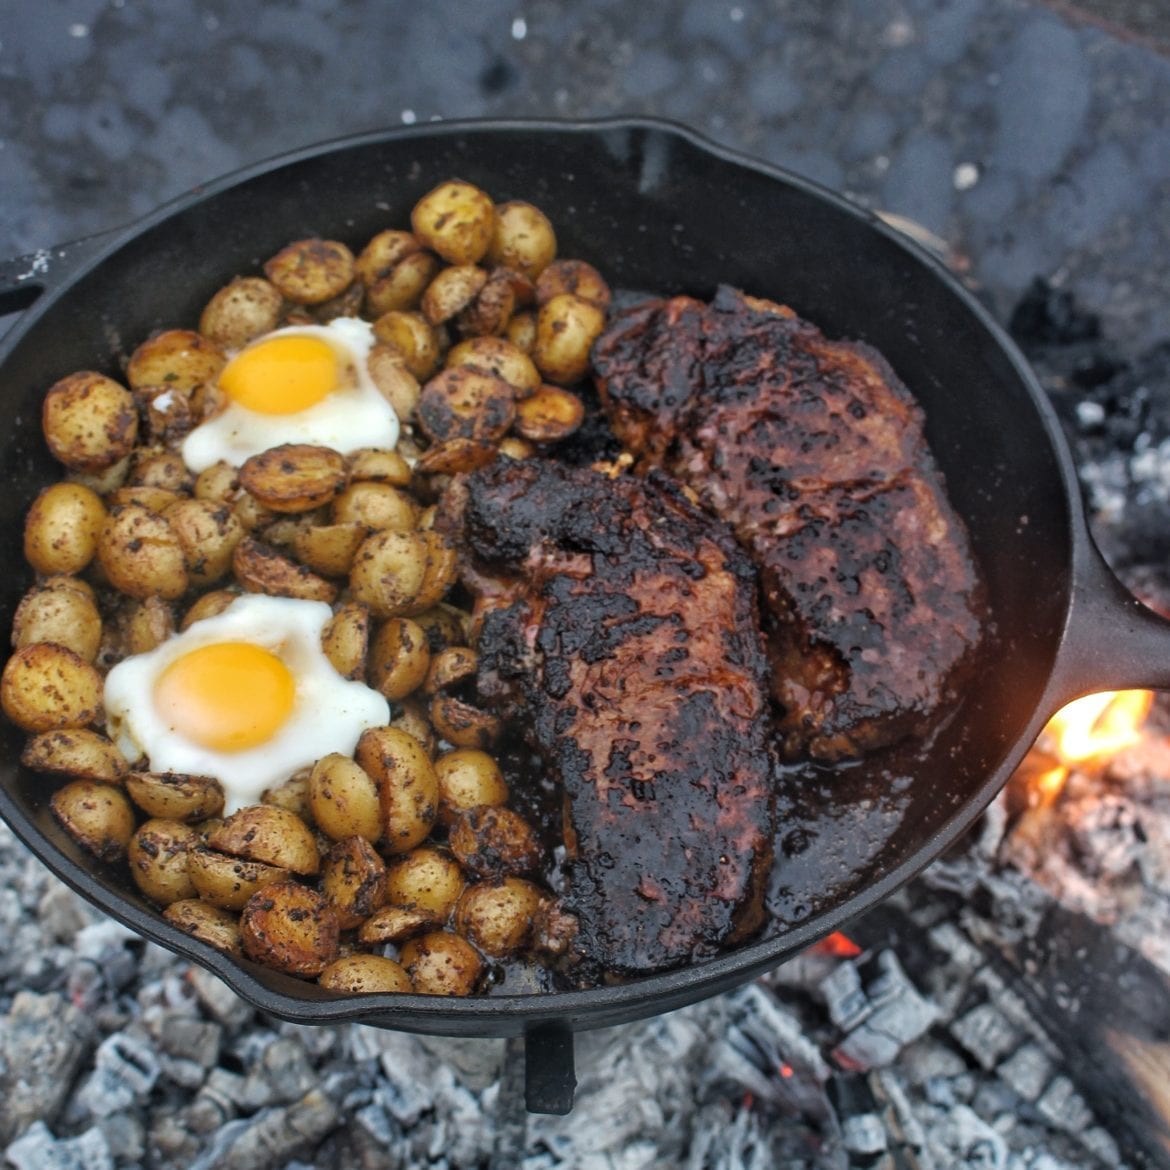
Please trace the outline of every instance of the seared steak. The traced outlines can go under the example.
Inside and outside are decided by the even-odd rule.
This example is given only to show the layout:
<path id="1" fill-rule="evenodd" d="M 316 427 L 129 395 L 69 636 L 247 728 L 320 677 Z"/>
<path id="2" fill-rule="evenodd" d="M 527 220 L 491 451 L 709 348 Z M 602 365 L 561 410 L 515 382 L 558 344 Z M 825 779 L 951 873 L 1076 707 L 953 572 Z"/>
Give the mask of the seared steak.
<path id="1" fill-rule="evenodd" d="M 763 610 L 784 751 L 838 760 L 925 730 L 949 697 L 980 633 L 979 582 L 966 531 L 944 495 L 942 477 L 924 440 L 922 411 L 880 354 L 864 344 L 829 340 L 790 310 L 723 287 L 709 306 L 687 297 L 647 302 L 617 317 L 594 347 L 601 397 L 618 437 L 648 466 L 662 467 L 692 487 L 705 507 L 730 524 L 760 570 Z"/>
<path id="2" fill-rule="evenodd" d="M 767 666 L 757 619 L 755 571 L 724 525 L 696 507 L 665 476 L 606 475 L 588 468 L 570 469 L 540 460 L 500 460 L 468 477 L 444 507 L 458 518 L 462 547 L 470 553 L 464 577 L 479 597 L 479 694 L 512 716 L 563 786 L 567 892 L 563 905 L 577 917 L 576 956 L 622 972 L 644 972 L 670 967 L 739 940 L 762 925 L 764 881 L 772 858 L 772 765 L 767 742 Z"/>

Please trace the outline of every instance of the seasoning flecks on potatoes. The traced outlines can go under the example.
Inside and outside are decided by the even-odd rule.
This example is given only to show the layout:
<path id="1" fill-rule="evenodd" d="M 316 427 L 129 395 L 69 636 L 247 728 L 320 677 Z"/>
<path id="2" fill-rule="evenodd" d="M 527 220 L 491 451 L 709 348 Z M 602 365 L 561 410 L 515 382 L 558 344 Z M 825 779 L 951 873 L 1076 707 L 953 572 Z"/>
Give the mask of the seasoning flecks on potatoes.
<path id="1" fill-rule="evenodd" d="M 128 389 L 112 379 L 94 371 L 79 371 L 56 382 L 47 392 L 42 406 L 42 429 L 50 452 L 69 469 L 86 472 L 100 472 L 116 464 L 133 449 L 137 437 L 139 420 L 133 397 Z"/>
<path id="2" fill-rule="evenodd" d="M 21 753 L 21 761 L 24 766 L 41 773 L 118 785 L 123 783 L 129 773 L 130 766 L 118 748 L 106 737 L 89 728 L 71 728 L 40 733 L 29 739 Z"/>
<path id="3" fill-rule="evenodd" d="M 267 278 L 286 300 L 305 305 L 317 305 L 343 293 L 353 280 L 355 273 L 355 259 L 348 246 L 338 241 L 311 238 L 294 242 L 282 249 L 265 263 L 264 270 Z"/>
<path id="4" fill-rule="evenodd" d="M 284 302 L 283 296 L 275 286 L 263 278 L 250 276 L 237 278 L 216 292 L 203 310 L 199 325 L 200 332 L 223 350 L 239 349 L 254 339 L 277 328 Z"/>
<path id="5" fill-rule="evenodd" d="M 335 910 L 320 893 L 296 881 L 286 880 L 272 883 L 254 894 L 244 906 L 240 922 L 244 952 L 249 958 L 282 972 L 309 977 L 316 977 L 337 958 L 340 944 L 340 924 Z"/>
<path id="6" fill-rule="evenodd" d="M 496 209 L 491 197 L 479 188 L 462 180 L 454 179 L 441 183 L 417 202 L 411 213 L 411 224 L 415 235 L 423 244 L 453 265 L 473 265 L 484 256 L 492 242 L 496 226 Z"/>
<path id="7" fill-rule="evenodd" d="M 182 596 L 190 585 L 183 546 L 166 519 L 141 504 L 126 504 L 115 509 L 105 521 L 98 541 L 97 558 L 110 583 L 121 592 L 140 599 L 156 595 L 169 600 Z"/>
<path id="8" fill-rule="evenodd" d="M 126 375 L 130 390 L 148 386 L 166 386 L 176 391 L 188 391 L 204 383 L 214 381 L 226 363 L 225 353 L 214 342 L 195 331 L 183 329 L 173 329 L 158 333 L 141 344 L 132 354 L 127 365 Z"/>
<path id="9" fill-rule="evenodd" d="M 102 679 L 95 667 L 73 651 L 53 643 L 34 643 L 20 648 L 9 658 L 0 677 L 0 704 L 10 720 L 24 730 L 35 733 L 85 727 L 97 719 L 102 705 Z"/>
<path id="10" fill-rule="evenodd" d="M 108 514 L 101 498 L 92 489 L 76 483 L 61 482 L 47 487 L 39 494 L 26 515 L 23 540 L 24 553 L 27 560 L 37 572 L 48 575 L 70 575 L 82 572 L 97 554 L 100 537 Z"/>
<path id="11" fill-rule="evenodd" d="M 13 621 L 12 644 L 16 649 L 39 642 L 52 642 L 72 650 L 88 662 L 94 663 L 101 645 L 103 629 L 101 616 L 92 590 L 81 581 L 70 577 L 51 577 L 43 585 L 26 593 L 17 608 Z"/>

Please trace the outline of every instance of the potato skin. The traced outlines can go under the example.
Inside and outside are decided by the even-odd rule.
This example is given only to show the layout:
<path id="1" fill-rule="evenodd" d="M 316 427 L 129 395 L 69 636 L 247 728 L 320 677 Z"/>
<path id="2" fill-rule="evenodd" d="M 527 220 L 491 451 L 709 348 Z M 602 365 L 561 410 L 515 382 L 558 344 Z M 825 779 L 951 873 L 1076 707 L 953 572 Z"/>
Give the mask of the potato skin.
<path id="1" fill-rule="evenodd" d="M 245 535 L 244 526 L 230 507 L 209 501 L 192 498 L 182 498 L 169 505 L 163 514 L 182 547 L 191 583 L 197 586 L 205 586 L 220 581 L 230 570 L 235 548 Z"/>
<path id="2" fill-rule="evenodd" d="M 436 931 L 405 943 L 401 952 L 401 962 L 417 993 L 450 996 L 466 996 L 474 991 L 483 967 L 482 960 L 471 944 L 456 934 L 445 931 Z"/>
<path id="3" fill-rule="evenodd" d="M 101 860 L 111 862 L 123 859 L 135 830 L 135 818 L 130 802 L 121 789 L 109 784 L 86 780 L 77 780 L 65 785 L 54 793 L 50 800 L 52 812 L 69 834 L 80 844 Z"/>
<path id="4" fill-rule="evenodd" d="M 515 269 L 534 280 L 555 259 L 557 247 L 555 232 L 549 219 L 540 209 L 525 201 L 514 200 L 497 204 L 495 228 L 486 258 L 493 264 Z"/>
<path id="5" fill-rule="evenodd" d="M 229 350 L 239 349 L 255 338 L 276 328 L 283 308 L 283 297 L 273 284 L 259 277 L 251 276 L 236 279 L 216 292 L 203 310 L 200 320 L 200 332 L 221 348 Z"/>
<path id="6" fill-rule="evenodd" d="M 405 970 L 397 961 L 382 956 L 370 954 L 354 954 L 339 958 L 323 970 L 318 979 L 319 985 L 328 989 L 351 994 L 400 993 L 412 993 L 413 987 Z"/>
<path id="7" fill-rule="evenodd" d="M 378 787 L 384 821 L 385 850 L 391 854 L 406 852 L 418 844 L 426 837 L 434 823 L 438 804 L 438 785 L 432 764 L 423 745 L 408 733 L 389 726 L 369 729 L 360 737 L 354 756 L 359 765 L 372 777 Z"/>
<path id="8" fill-rule="evenodd" d="M 163 911 L 164 919 L 191 936 L 237 958 L 243 957 L 242 937 L 236 916 L 199 898 L 188 898 L 172 902 Z"/>
<path id="9" fill-rule="evenodd" d="M 49 486 L 38 495 L 26 516 L 23 538 L 24 554 L 29 563 L 37 572 L 48 575 L 71 575 L 82 572 L 96 555 L 102 530 L 106 521 L 106 509 L 100 498 L 93 490 L 80 484 L 61 482 Z"/>
<path id="10" fill-rule="evenodd" d="M 52 642 L 72 650 L 88 662 L 94 662 L 101 644 L 103 630 L 101 617 L 92 593 L 83 589 L 54 583 L 69 582 L 71 577 L 50 578 L 45 587 L 32 589 L 22 598 L 13 620 L 12 646 L 18 648 L 38 642 Z"/>
<path id="11" fill-rule="evenodd" d="M 137 829 L 128 846 L 127 855 L 131 876 L 141 892 L 157 905 L 165 906 L 175 901 L 195 897 L 196 891 L 188 875 L 187 854 L 200 841 L 196 830 L 178 821 L 152 817 Z"/>
<path id="12" fill-rule="evenodd" d="M 226 364 L 225 356 L 220 348 L 207 338 L 194 331 L 182 329 L 174 329 L 161 332 L 139 345 L 130 358 L 126 373 L 128 384 L 132 390 L 147 386 L 167 386 L 176 391 L 189 391 L 203 383 L 213 381 Z"/>
<path id="13" fill-rule="evenodd" d="M 367 840 L 359 836 L 352 836 L 336 842 L 322 864 L 322 893 L 334 907 L 342 930 L 356 928 L 384 903 L 385 895 L 386 865 Z"/>
<path id="14" fill-rule="evenodd" d="M 79 371 L 59 380 L 47 392 L 42 408 L 42 429 L 49 448 L 54 457 L 70 469 L 86 472 L 100 472 L 116 464 L 130 452 L 137 438 L 139 421 L 133 397 L 128 389 L 112 379 L 93 371 Z"/>
<path id="15" fill-rule="evenodd" d="M 379 841 L 384 827 L 378 788 L 372 777 L 353 759 L 339 753 L 330 753 L 317 761 L 312 770 L 309 782 L 309 801 L 314 821 L 320 830 L 336 842 L 357 835 L 370 842 Z"/>
<path id="16" fill-rule="evenodd" d="M 35 733 L 85 727 L 96 719 L 101 709 L 103 686 L 101 676 L 92 665 L 73 651 L 52 643 L 35 643 L 19 649 L 9 658 L 0 677 L 0 704 L 10 720 L 24 730 Z"/>
<path id="17" fill-rule="evenodd" d="M 342 242 L 313 238 L 290 243 L 264 264 L 264 271 L 268 279 L 285 298 L 298 304 L 313 305 L 320 304 L 344 292 L 353 280 L 355 273 L 355 259 L 349 248 Z"/>
<path id="18" fill-rule="evenodd" d="M 456 930 L 485 954 L 495 958 L 509 957 L 524 948 L 531 935 L 534 916 L 543 898 L 542 890 L 532 883 L 515 877 L 507 877 L 495 882 L 481 882 L 469 887 L 463 892 L 455 909 L 453 922 Z"/>
<path id="19" fill-rule="evenodd" d="M 552 382 L 567 385 L 580 381 L 588 371 L 591 347 L 605 327 L 605 311 L 593 302 L 571 293 L 559 293 L 541 306 L 536 319 L 536 333 L 530 356 L 544 377 Z"/>
<path id="20" fill-rule="evenodd" d="M 42 733 L 29 739 L 22 752 L 21 761 L 24 766 L 38 772 L 112 784 L 122 784 L 129 773 L 129 764 L 115 745 L 103 735 L 86 728 L 73 728 Z"/>
<path id="21" fill-rule="evenodd" d="M 346 485 L 346 471 L 344 457 L 329 448 L 307 444 L 284 444 L 249 458 L 241 467 L 239 475 L 241 485 L 264 506 L 281 513 L 303 513 L 328 504 Z"/>
<path id="22" fill-rule="evenodd" d="M 292 812 L 270 805 L 251 805 L 236 811 L 207 836 L 207 845 L 212 849 L 252 861 L 256 861 L 304 875 L 315 875 L 319 872 L 320 859 L 313 833 L 302 819 Z"/>
<path id="23" fill-rule="evenodd" d="M 244 950 L 248 957 L 269 967 L 294 975 L 316 977 L 339 956 L 340 928 L 336 912 L 321 894 L 295 881 L 278 881 L 266 886 L 251 897 L 243 908 L 240 924 Z"/>
<path id="24" fill-rule="evenodd" d="M 188 874 L 200 897 L 209 904 L 231 911 L 240 911 L 252 896 L 266 885 L 289 879 L 288 871 L 279 867 L 235 857 L 217 851 L 199 844 L 188 852 Z"/>
<path id="25" fill-rule="evenodd" d="M 184 551 L 177 535 L 163 517 L 139 504 L 127 504 L 115 509 L 105 521 L 98 544 L 98 560 L 111 584 L 125 594 L 140 599 L 157 595 L 167 600 L 175 600 L 186 592 L 189 582 Z"/>
<path id="26" fill-rule="evenodd" d="M 454 179 L 440 184 L 420 199 L 412 210 L 411 223 L 415 236 L 426 246 L 453 265 L 475 264 L 487 251 L 495 233 L 496 213 L 494 203 L 484 191 L 465 181 Z"/>

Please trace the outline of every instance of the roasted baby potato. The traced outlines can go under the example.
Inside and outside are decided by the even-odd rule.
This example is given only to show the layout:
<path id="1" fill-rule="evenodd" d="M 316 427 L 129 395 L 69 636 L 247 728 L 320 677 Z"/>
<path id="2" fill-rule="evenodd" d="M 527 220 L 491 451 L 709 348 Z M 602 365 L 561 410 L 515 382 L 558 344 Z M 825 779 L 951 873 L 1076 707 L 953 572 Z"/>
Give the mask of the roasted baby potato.
<path id="1" fill-rule="evenodd" d="M 410 487 L 412 476 L 410 466 L 399 452 L 375 448 L 363 448 L 351 453 L 348 457 L 348 467 L 350 482 L 371 481 L 386 483 L 399 488 Z"/>
<path id="2" fill-rule="evenodd" d="M 243 957 L 242 937 L 237 917 L 227 911 L 196 898 L 174 901 L 163 910 L 163 917 L 174 926 L 195 938 L 235 957 Z"/>
<path id="3" fill-rule="evenodd" d="M 461 936 L 445 931 L 436 931 L 411 940 L 403 945 L 400 958 L 414 988 L 418 993 L 451 996 L 467 996 L 475 990 L 483 968 L 482 960 L 474 948 Z"/>
<path id="4" fill-rule="evenodd" d="M 420 381 L 430 377 L 437 369 L 442 357 L 442 346 L 438 332 L 421 313 L 402 310 L 390 310 L 377 318 L 373 324 L 374 332 L 379 342 L 393 347 L 402 357 L 408 371 Z"/>
<path id="5" fill-rule="evenodd" d="M 534 916 L 544 896 L 539 887 L 520 878 L 506 877 L 497 881 L 481 882 L 467 888 L 460 897 L 454 911 L 453 925 L 458 933 L 465 937 L 483 953 L 494 958 L 503 958 L 515 954 L 526 946 L 531 936 Z"/>
<path id="6" fill-rule="evenodd" d="M 127 856 L 131 875 L 136 885 L 147 898 L 161 906 L 196 896 L 196 890 L 188 874 L 187 853 L 200 842 L 197 830 L 181 822 L 167 819 L 149 819 L 139 827 L 129 842 Z"/>
<path id="7" fill-rule="evenodd" d="M 417 526 L 419 506 L 407 492 L 389 484 L 372 481 L 359 481 L 349 486 L 332 501 L 332 516 L 335 524 L 359 524 L 372 531 L 379 530 L 411 531 Z"/>
<path id="8" fill-rule="evenodd" d="M 423 629 L 412 620 L 404 618 L 389 618 L 381 625 L 371 644 L 368 667 L 370 684 L 391 701 L 401 700 L 419 688 L 427 677 L 431 659 L 428 640 Z"/>
<path id="9" fill-rule="evenodd" d="M 141 601 L 129 600 L 118 615 L 116 625 L 126 654 L 140 654 L 152 650 L 173 634 L 175 629 L 174 613 L 171 604 L 157 597 L 151 597 Z"/>
<path id="10" fill-rule="evenodd" d="M 438 757 L 434 765 L 439 787 L 439 823 L 448 825 L 462 812 L 476 807 L 503 805 L 508 799 L 508 787 L 498 763 L 487 753 L 474 749 L 455 749 Z"/>
<path id="11" fill-rule="evenodd" d="M 456 314 L 455 323 L 458 332 L 465 337 L 498 336 L 503 334 L 516 307 L 517 299 L 513 274 L 509 270 L 500 268 L 489 273 L 488 278 L 476 295 Z"/>
<path id="12" fill-rule="evenodd" d="M 536 281 L 535 297 L 538 307 L 545 305 L 557 295 L 572 294 L 593 304 L 602 310 L 607 309 L 612 299 L 612 293 L 607 283 L 596 268 L 586 262 L 579 260 L 564 259 L 553 261 L 543 269 Z"/>
<path id="13" fill-rule="evenodd" d="M 355 760 L 373 779 L 378 788 L 383 818 L 383 833 L 386 851 L 395 854 L 406 852 L 424 840 L 435 821 L 438 801 L 438 785 L 429 756 L 421 743 L 406 732 L 388 726 L 366 730 L 360 738 L 354 756 Z"/>
<path id="14" fill-rule="evenodd" d="M 495 233 L 496 211 L 490 196 L 470 183 L 455 179 L 440 184 L 418 201 L 411 213 L 411 223 L 415 236 L 426 246 L 453 265 L 475 264 L 486 253 Z"/>
<path id="15" fill-rule="evenodd" d="M 350 590 L 354 600 L 365 604 L 376 617 L 389 617 L 407 612 L 415 602 L 422 589 L 428 566 L 428 545 L 423 533 L 383 530 L 372 534 L 363 541 L 355 555 L 349 578 Z"/>
<path id="16" fill-rule="evenodd" d="M 259 277 L 251 276 L 237 278 L 216 292 L 203 310 L 198 331 L 223 350 L 239 349 L 254 339 L 275 329 L 279 322 L 284 303 L 283 297 L 273 284 Z"/>
<path id="17" fill-rule="evenodd" d="M 277 881 L 287 880 L 290 875 L 286 869 L 261 862 L 247 860 L 216 851 L 204 845 L 199 845 L 188 851 L 188 874 L 200 897 L 210 904 L 228 910 L 239 911 L 258 890 Z"/>
<path id="18" fill-rule="evenodd" d="M 353 280 L 355 273 L 355 258 L 347 246 L 337 241 L 312 238 L 294 242 L 281 250 L 264 264 L 265 275 L 286 300 L 305 305 L 318 305 L 343 293 Z"/>
<path id="19" fill-rule="evenodd" d="M 366 839 L 360 836 L 352 836 L 336 842 L 322 863 L 322 893 L 336 910 L 341 928 L 345 930 L 357 927 L 384 903 L 385 895 L 386 867 L 381 858 Z"/>
<path id="20" fill-rule="evenodd" d="M 174 329 L 160 332 L 143 343 L 131 354 L 125 375 L 132 391 L 144 386 L 166 386 L 176 391 L 188 391 L 206 382 L 215 381 L 226 362 L 224 352 L 209 339 L 194 331 L 183 329 Z"/>
<path id="21" fill-rule="evenodd" d="M 465 339 L 451 349 L 446 358 L 446 368 L 466 366 L 501 379 L 510 385 L 517 400 L 525 398 L 536 392 L 541 384 L 539 373 L 528 354 L 510 341 L 500 337 L 480 336 Z"/>
<path id="22" fill-rule="evenodd" d="M 56 459 L 72 470 L 87 472 L 101 472 L 115 465 L 132 451 L 138 434 L 138 417 L 133 397 L 128 389 L 112 379 L 92 371 L 79 371 L 59 380 L 47 391 L 42 408 L 42 428 L 49 449 Z"/>
<path id="23" fill-rule="evenodd" d="M 309 803 L 314 821 L 320 830 L 336 842 L 356 835 L 370 842 L 377 842 L 384 832 L 384 821 L 378 788 L 373 778 L 353 758 L 337 753 L 330 753 L 317 761 L 309 776 Z"/>
<path id="24" fill-rule="evenodd" d="M 428 286 L 422 297 L 420 305 L 422 313 L 427 322 L 433 326 L 438 326 L 452 319 L 474 302 L 488 281 L 488 272 L 472 264 L 465 264 L 440 270 Z"/>
<path id="25" fill-rule="evenodd" d="M 399 420 L 406 424 L 411 423 L 415 417 L 420 391 L 418 379 L 410 370 L 407 360 L 396 346 L 380 343 L 373 347 L 367 359 L 367 370 L 371 379 L 380 393 L 391 406 Z"/>
<path id="26" fill-rule="evenodd" d="M 459 438 L 489 442 L 498 441 L 512 425 L 516 412 L 515 394 L 511 386 L 500 377 L 484 373 L 471 366 L 455 366 L 442 371 L 423 386 L 418 408 L 419 426 L 434 443 Z"/>
<path id="27" fill-rule="evenodd" d="M 591 347 L 605 327 L 605 311 L 593 302 L 571 293 L 559 293 L 542 305 L 537 314 L 535 336 L 530 356 L 538 369 L 547 380 L 568 386 L 581 380 L 589 369 Z"/>
<path id="28" fill-rule="evenodd" d="M 400 944 L 407 939 L 427 931 L 433 930 L 443 924 L 443 920 L 427 909 L 389 905 L 385 905 L 369 916 L 361 925 L 358 931 L 358 939 L 361 944 L 370 946 L 388 943 Z"/>
<path id="29" fill-rule="evenodd" d="M 445 922 L 454 908 L 466 885 L 466 879 L 458 863 L 447 851 L 429 846 L 420 846 L 391 863 L 387 871 L 385 883 L 385 901 L 390 905 L 427 912 L 438 923 Z"/>
<path id="30" fill-rule="evenodd" d="M 127 504 L 115 509 L 106 520 L 98 541 L 97 558 L 111 585 L 123 593 L 140 599 L 156 595 L 169 600 L 182 596 L 190 585 L 184 549 L 177 535 L 165 518 L 139 504 Z"/>
<path id="31" fill-rule="evenodd" d="M 534 281 L 556 256 L 557 244 L 554 228 L 546 215 L 532 204 L 519 200 L 497 204 L 493 236 L 487 252 L 487 258 L 490 263 L 518 270 Z"/>
<path id="32" fill-rule="evenodd" d="M 34 643 L 20 648 L 8 660 L 0 677 L 0 704 L 9 719 L 24 730 L 35 733 L 85 727 L 96 719 L 101 709 L 103 682 L 95 667 L 70 649 L 51 643 Z"/>
<path id="33" fill-rule="evenodd" d="M 584 404 L 576 394 L 556 386 L 543 384 L 534 394 L 517 405 L 517 413 L 514 429 L 521 437 L 535 443 L 546 443 L 559 441 L 578 431 L 584 419 Z"/>
<path id="34" fill-rule="evenodd" d="M 52 642 L 72 650 L 89 663 L 95 661 L 102 639 L 102 620 L 92 590 L 77 578 L 63 576 L 49 578 L 42 587 L 31 589 L 21 600 L 13 620 L 12 645 L 17 648 L 40 642 Z"/>
<path id="35" fill-rule="evenodd" d="M 485 749 L 493 744 L 499 735 L 502 725 L 498 717 L 473 705 L 450 693 L 440 691 L 433 696 L 429 710 L 431 722 L 437 734 L 456 747 Z"/>
<path id="36" fill-rule="evenodd" d="M 351 602 L 340 605 L 322 632 L 322 649 L 338 673 L 349 679 L 358 679 L 364 675 L 369 636 L 370 616 L 368 608 L 360 603 Z"/>
<path id="37" fill-rule="evenodd" d="M 305 444 L 283 444 L 247 459 L 239 471 L 240 484 L 264 506 L 278 513 L 303 513 L 328 504 L 346 484 L 345 458 L 330 448 Z"/>
<path id="38" fill-rule="evenodd" d="M 85 728 L 71 728 L 42 733 L 29 739 L 21 755 L 21 762 L 30 769 L 43 773 L 112 784 L 122 784 L 129 773 L 129 765 L 119 750 L 109 739 L 95 731 Z"/>
<path id="39" fill-rule="evenodd" d="M 293 536 L 292 549 L 298 560 L 316 573 L 326 577 L 343 577 L 349 574 L 358 548 L 370 531 L 366 525 L 356 522 L 328 524 L 314 524 L 298 531 Z"/>
<path id="40" fill-rule="evenodd" d="M 336 911 L 321 894 L 295 881 L 279 881 L 266 886 L 251 897 L 243 909 L 240 922 L 244 951 L 249 958 L 280 971 L 306 977 L 316 977 L 338 957 L 340 932 Z"/>
<path id="41" fill-rule="evenodd" d="M 331 990 L 353 994 L 398 993 L 409 993 L 414 990 L 403 966 L 393 959 L 371 954 L 353 954 L 338 958 L 321 972 L 317 983 Z"/>
<path id="42" fill-rule="evenodd" d="M 45 488 L 37 497 L 26 516 L 23 540 L 24 554 L 29 563 L 37 572 L 48 575 L 69 575 L 79 573 L 87 567 L 97 553 L 101 533 L 106 521 L 106 509 L 96 492 L 80 484 L 61 482 Z"/>
<path id="43" fill-rule="evenodd" d="M 124 858 L 135 829 L 135 816 L 129 800 L 121 789 L 110 784 L 86 780 L 76 780 L 57 790 L 50 799 L 50 806 L 57 819 L 75 840 L 102 861 L 113 862 Z"/>
<path id="44" fill-rule="evenodd" d="M 219 816 L 224 808 L 224 795 L 219 782 L 210 777 L 178 773 L 134 772 L 128 775 L 125 782 L 127 793 L 137 806 L 150 817 L 181 822 L 200 821 Z"/>
<path id="45" fill-rule="evenodd" d="M 336 585 L 278 552 L 268 545 L 251 537 L 244 537 L 233 551 L 232 568 L 237 582 L 248 592 L 333 603 L 338 593 Z"/>
<path id="46" fill-rule="evenodd" d="M 519 876 L 537 872 L 543 860 L 543 851 L 532 827 L 520 814 L 506 807 L 490 806 L 472 808 L 457 814 L 451 823 L 448 840 L 452 853 L 466 870 L 482 878 L 497 878 L 508 875 Z"/>
<path id="47" fill-rule="evenodd" d="M 229 573 L 235 548 L 245 535 L 244 526 L 232 508 L 226 505 L 195 498 L 180 498 L 166 508 L 163 515 L 181 544 L 190 581 L 194 586 L 205 586 L 218 582 Z"/>
<path id="48" fill-rule="evenodd" d="M 253 805 L 238 810 L 206 836 L 208 848 L 238 857 L 285 869 L 297 874 L 314 875 L 319 871 L 320 859 L 314 834 L 302 819 L 287 810 L 267 805 Z"/>

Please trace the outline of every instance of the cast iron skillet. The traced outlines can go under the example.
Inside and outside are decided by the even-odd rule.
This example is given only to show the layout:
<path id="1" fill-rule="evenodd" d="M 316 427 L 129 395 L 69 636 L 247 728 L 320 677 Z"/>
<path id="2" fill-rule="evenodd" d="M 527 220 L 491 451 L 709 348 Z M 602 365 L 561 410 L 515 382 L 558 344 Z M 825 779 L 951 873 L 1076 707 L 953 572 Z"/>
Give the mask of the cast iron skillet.
<path id="1" fill-rule="evenodd" d="M 791 867 L 817 896 L 784 902 L 784 925 L 772 935 L 717 959 L 620 985 L 581 992 L 452 1000 L 410 996 L 337 998 L 315 986 L 225 957 L 165 924 L 118 871 L 98 866 L 63 833 L 48 813 L 46 780 L 18 767 L 21 734 L 5 726 L 0 764 L 0 811 L 30 848 L 67 883 L 133 929 L 210 968 L 261 1010 L 303 1023 L 358 1021 L 397 1029 L 461 1036 L 526 1035 L 529 1108 L 567 1111 L 573 1090 L 572 1033 L 663 1012 L 731 988 L 776 965 L 886 897 L 958 838 L 1003 785 L 1049 716 L 1066 701 L 1094 689 L 1170 686 L 1170 626 L 1130 597 L 1106 568 L 1087 533 L 1074 469 L 1053 415 L 1021 356 L 984 310 L 935 261 L 875 218 L 805 180 L 725 150 L 687 130 L 659 122 L 624 120 L 592 123 L 510 122 L 447 123 L 360 136 L 263 163 L 184 197 L 125 231 L 7 265 L 7 288 L 42 291 L 0 348 L 3 473 L 0 532 L 13 564 L 0 587 L 0 624 L 5 630 L 30 577 L 18 566 L 23 514 L 36 490 L 59 475 L 38 432 L 40 396 L 56 378 L 81 367 L 119 374 L 118 361 L 154 329 L 192 324 L 209 296 L 232 275 L 249 272 L 289 240 L 320 234 L 358 246 L 383 227 L 407 225 L 411 204 L 439 180 L 459 175 L 502 199 L 525 197 L 544 209 L 557 225 L 561 255 L 591 260 L 615 286 L 708 297 L 720 281 L 787 302 L 831 336 L 865 339 L 883 352 L 926 409 L 930 441 L 987 576 L 992 650 L 961 705 L 935 741 L 893 768 L 891 787 L 901 792 L 880 815 L 850 797 L 849 778 L 832 822 Z"/>

